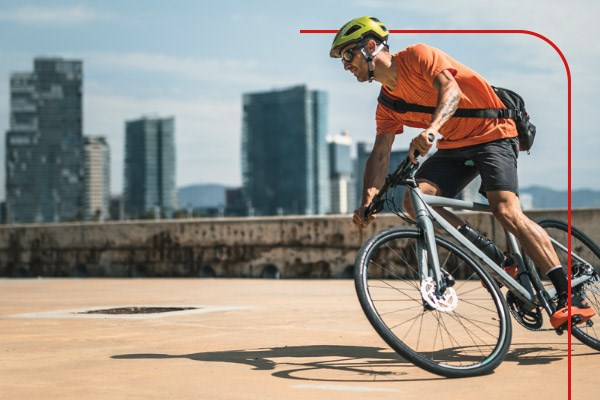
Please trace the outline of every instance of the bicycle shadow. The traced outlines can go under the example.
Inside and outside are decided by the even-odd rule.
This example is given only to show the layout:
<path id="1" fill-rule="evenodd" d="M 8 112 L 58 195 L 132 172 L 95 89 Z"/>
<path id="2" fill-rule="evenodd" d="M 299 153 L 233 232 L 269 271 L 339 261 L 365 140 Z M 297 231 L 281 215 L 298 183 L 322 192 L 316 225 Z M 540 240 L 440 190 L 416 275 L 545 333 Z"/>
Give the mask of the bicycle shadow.
<path id="1" fill-rule="evenodd" d="M 409 377 L 410 368 L 418 368 L 411 363 L 389 349 L 374 347 L 331 345 L 309 345 L 307 346 L 296 346 L 196 353 L 175 355 L 165 354 L 127 354 L 115 355 L 110 358 L 121 360 L 128 359 L 172 359 L 181 358 L 203 362 L 217 362 L 247 365 L 258 371 L 273 371 L 272 376 L 286 379 L 334 382 L 352 382 L 387 381 L 392 382 L 446 379 L 438 377 L 415 379 Z M 562 360 L 568 355 L 561 343 L 544 343 L 533 346 L 529 344 L 515 344 L 503 362 L 515 362 L 519 365 L 542 365 Z M 434 357 L 451 362 L 459 359 L 467 363 L 469 359 L 460 354 L 464 348 L 451 348 L 436 353 Z M 332 371 L 336 377 L 327 377 Z M 348 378 L 339 378 L 341 372 Z"/>

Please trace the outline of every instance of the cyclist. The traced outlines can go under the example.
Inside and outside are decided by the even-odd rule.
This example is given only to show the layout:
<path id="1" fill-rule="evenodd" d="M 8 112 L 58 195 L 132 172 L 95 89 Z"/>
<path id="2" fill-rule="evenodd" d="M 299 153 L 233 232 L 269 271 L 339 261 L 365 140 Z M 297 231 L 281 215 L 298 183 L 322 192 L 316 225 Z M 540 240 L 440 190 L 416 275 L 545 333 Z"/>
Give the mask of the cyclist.
<path id="1" fill-rule="evenodd" d="M 353 216 L 353 223 L 363 229 L 376 217 L 364 218 L 364 211 L 384 183 L 388 168 L 391 149 L 396 134 L 402 134 L 404 125 L 423 129 L 410 143 L 409 154 L 411 161 L 416 162 L 413 154 L 416 150 L 423 157 L 433 148 L 428 138 L 430 134 L 442 136 L 437 142 L 438 151 L 426 160 L 416 174 L 419 187 L 425 194 L 454 197 L 479 174 L 482 180 L 480 191 L 488 200 L 494 215 L 505 228 L 516 236 L 526 252 L 550 279 L 558 292 L 558 307 L 550 321 L 555 328 L 567 323 L 567 278 L 546 232 L 522 213 L 518 197 L 517 159 L 519 151 L 515 123 L 509 119 L 451 118 L 457 108 L 504 108 L 503 104 L 483 77 L 440 50 L 424 44 L 416 44 L 392 55 L 387 44 L 388 32 L 384 24 L 374 17 L 365 16 L 354 19 L 343 25 L 333 40 L 329 56 L 341 59 L 344 69 L 354 75 L 359 82 L 378 81 L 387 97 L 402 99 L 407 102 L 436 107 L 433 115 L 414 112 L 398 113 L 378 103 L 376 113 L 376 136 L 373 149 L 366 163 L 361 204 Z M 596 314 L 583 297 L 574 295 L 571 300 L 571 315 L 579 315 L 582 323 Z M 439 208 L 440 214 L 457 228 L 465 228 L 465 222 L 449 211 Z M 404 200 L 404 208 L 412 214 L 407 195 Z"/>

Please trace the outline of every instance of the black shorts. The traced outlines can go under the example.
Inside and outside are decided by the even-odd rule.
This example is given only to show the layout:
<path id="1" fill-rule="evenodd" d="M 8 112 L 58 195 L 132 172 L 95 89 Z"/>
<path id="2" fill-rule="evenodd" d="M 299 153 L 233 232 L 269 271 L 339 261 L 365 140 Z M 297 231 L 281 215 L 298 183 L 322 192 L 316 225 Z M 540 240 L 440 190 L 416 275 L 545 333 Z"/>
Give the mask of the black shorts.
<path id="1" fill-rule="evenodd" d="M 519 149 L 517 138 L 507 138 L 476 145 L 453 149 L 441 149 L 425 161 L 416 173 L 416 178 L 429 181 L 437 185 L 442 191 L 441 196 L 453 198 L 465 188 L 477 175 L 481 176 L 482 182 L 479 192 L 485 196 L 486 191 L 509 191 L 518 195 L 517 161 Z"/>

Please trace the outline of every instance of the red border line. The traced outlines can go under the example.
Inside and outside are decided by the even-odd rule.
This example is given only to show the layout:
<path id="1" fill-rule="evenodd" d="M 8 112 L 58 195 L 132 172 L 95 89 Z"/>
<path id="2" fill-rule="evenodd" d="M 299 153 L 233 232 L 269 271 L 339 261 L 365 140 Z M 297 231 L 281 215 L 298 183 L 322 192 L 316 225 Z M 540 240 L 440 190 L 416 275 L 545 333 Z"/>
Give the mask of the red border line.
<path id="1" fill-rule="evenodd" d="M 572 209 L 572 198 L 571 194 L 572 186 L 571 178 L 572 166 L 572 160 L 571 156 L 572 148 L 571 144 L 572 126 L 572 85 L 570 68 L 565 56 L 558 46 L 548 38 L 536 32 L 528 30 L 507 30 L 503 29 L 487 30 L 472 30 L 468 29 L 448 30 L 442 30 L 434 29 L 430 30 L 418 29 L 412 30 L 389 30 L 390 33 L 419 34 L 521 34 L 534 36 L 546 42 L 557 52 L 564 64 L 567 76 L 568 92 L 568 253 L 567 271 L 568 283 L 568 302 L 569 308 L 568 315 L 569 321 L 571 317 L 570 307 L 571 303 L 571 276 L 572 260 L 571 255 L 572 245 L 571 241 L 572 221 L 571 217 Z M 568 325 L 568 399 L 571 400 L 571 353 L 572 349 L 571 324 Z M 301 29 L 300 34 L 335 34 L 339 30 L 311 30 Z"/>

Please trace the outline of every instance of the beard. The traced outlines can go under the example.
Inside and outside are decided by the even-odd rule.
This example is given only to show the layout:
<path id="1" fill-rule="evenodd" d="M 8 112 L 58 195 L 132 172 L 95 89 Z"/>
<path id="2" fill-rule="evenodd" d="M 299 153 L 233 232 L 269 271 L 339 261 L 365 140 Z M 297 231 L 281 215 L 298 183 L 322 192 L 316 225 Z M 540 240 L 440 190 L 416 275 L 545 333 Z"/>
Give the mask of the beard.
<path id="1" fill-rule="evenodd" d="M 356 73 L 352 73 L 355 77 L 358 82 L 363 82 L 368 81 L 368 72 L 366 71 L 361 70 L 357 70 Z"/>

